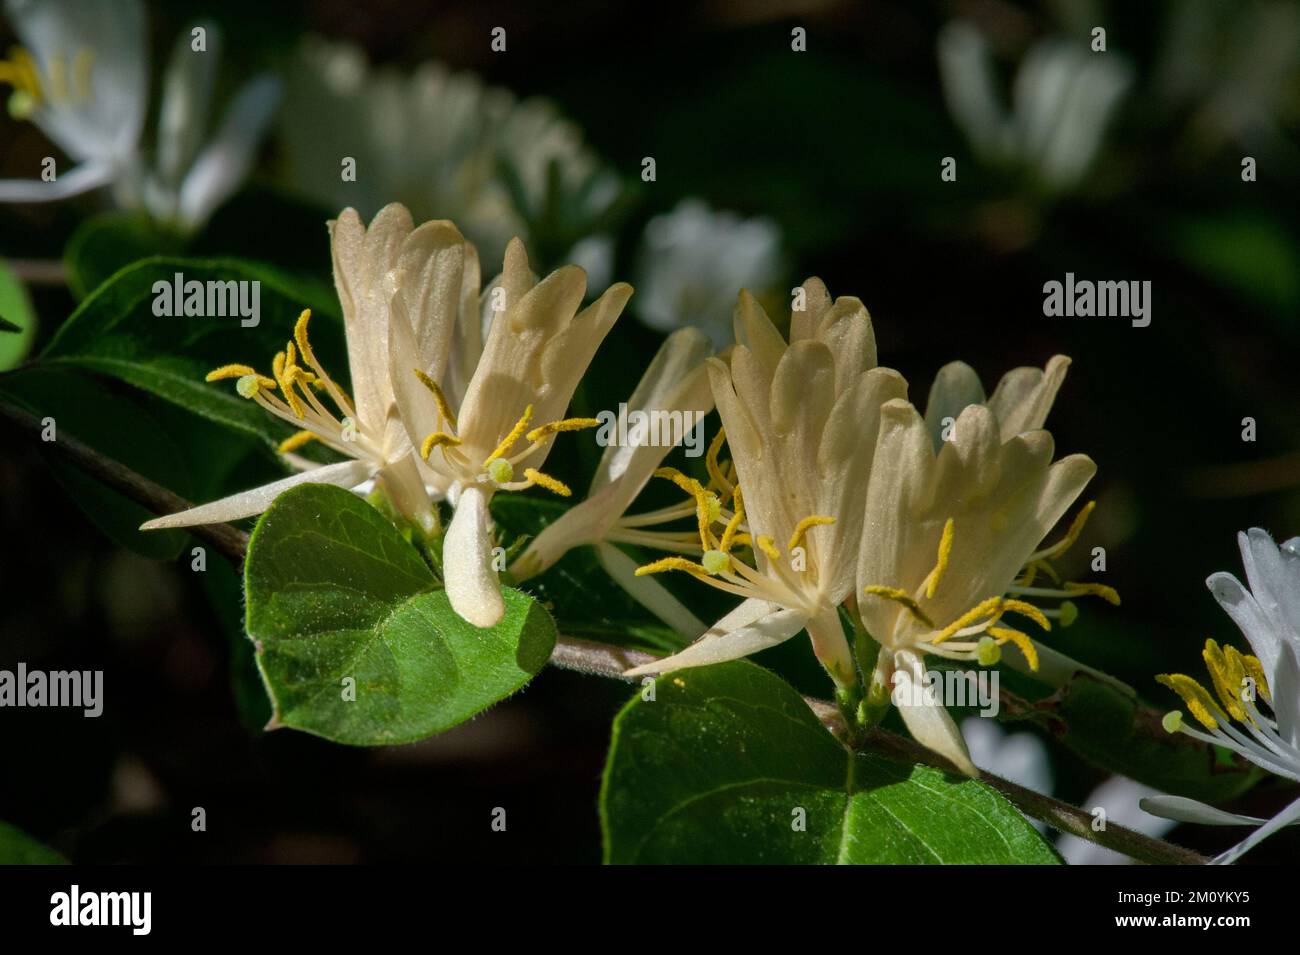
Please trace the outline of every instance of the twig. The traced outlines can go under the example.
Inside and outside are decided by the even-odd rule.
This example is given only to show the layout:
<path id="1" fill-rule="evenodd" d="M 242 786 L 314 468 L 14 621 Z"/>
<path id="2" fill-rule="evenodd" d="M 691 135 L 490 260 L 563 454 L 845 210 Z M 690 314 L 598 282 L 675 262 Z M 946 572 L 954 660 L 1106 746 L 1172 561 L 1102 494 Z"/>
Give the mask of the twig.
<path id="1" fill-rule="evenodd" d="M 1205 856 L 1111 823 L 1101 832 L 1092 830 L 1090 813 L 986 772 L 981 772 L 980 780 L 995 789 L 1028 816 L 1056 828 L 1144 862 L 1159 864 L 1205 864 Z M 50 447 L 78 467 L 156 513 L 169 513 L 190 507 L 182 498 L 64 433 Z M 656 659 L 652 654 L 573 637 L 560 636 L 549 662 L 562 669 L 608 678 L 623 679 L 625 671 Z M 869 733 L 863 747 L 907 762 L 924 764 L 951 771 L 945 760 L 912 740 L 878 728 Z M 208 541 L 233 561 L 241 564 L 247 549 L 248 535 L 229 524 L 214 524 L 188 529 Z M 40 441 L 41 422 L 29 413 L 0 403 L 0 416 L 29 436 Z M 819 720 L 841 739 L 843 728 L 838 708 L 827 700 L 803 697 Z"/>
<path id="2" fill-rule="evenodd" d="M 44 427 L 40 419 L 26 411 L 0 402 L 0 417 L 43 446 L 59 454 L 76 467 L 157 514 L 170 514 L 191 508 L 190 502 L 114 460 L 107 457 L 60 429 L 54 442 L 44 442 L 41 437 Z M 248 534 L 228 524 L 215 524 L 188 528 L 194 535 L 206 541 L 228 558 L 241 563 L 247 547 Z"/>
<path id="3" fill-rule="evenodd" d="M 26 259 L 9 259 L 6 264 L 11 272 L 28 285 L 65 285 L 67 281 L 66 269 L 62 260 Z"/>

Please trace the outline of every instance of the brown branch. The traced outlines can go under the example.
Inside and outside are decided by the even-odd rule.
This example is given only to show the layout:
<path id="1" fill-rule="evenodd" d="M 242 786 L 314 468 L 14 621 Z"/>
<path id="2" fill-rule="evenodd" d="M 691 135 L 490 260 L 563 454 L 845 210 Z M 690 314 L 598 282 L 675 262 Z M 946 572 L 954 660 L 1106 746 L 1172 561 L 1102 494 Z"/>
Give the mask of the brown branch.
<path id="1" fill-rule="evenodd" d="M 102 454 L 58 428 L 55 441 L 45 442 L 42 437 L 44 427 L 40 419 L 26 411 L 0 402 L 0 420 L 6 421 L 41 446 L 53 451 L 81 470 L 157 514 L 169 514 L 188 509 L 192 504 L 169 490 Z M 197 537 L 209 543 L 225 556 L 236 562 L 242 562 L 249 535 L 229 524 L 214 524 L 187 528 Z"/>
<path id="2" fill-rule="evenodd" d="M 1092 816 L 1085 811 L 983 771 L 980 780 L 995 789 L 1029 817 L 1144 862 L 1159 864 L 1203 864 L 1208 860 L 1194 852 L 1113 824 L 1100 832 L 1091 830 Z M 64 433 L 48 445 L 74 465 L 156 513 L 171 513 L 192 506 L 184 499 Z M 657 659 L 652 654 L 572 637 L 560 636 L 549 662 L 557 667 L 589 675 L 621 679 L 626 670 Z M 910 739 L 877 727 L 866 737 L 864 748 L 910 763 L 920 763 L 949 771 L 953 769 L 942 758 Z M 227 523 L 188 528 L 239 564 L 247 551 L 248 535 Z M 838 707 L 828 701 L 806 696 L 805 701 L 822 723 L 839 738 L 843 739 L 843 723 Z M 42 423 L 30 413 L 0 403 L 0 417 L 39 442 Z"/>

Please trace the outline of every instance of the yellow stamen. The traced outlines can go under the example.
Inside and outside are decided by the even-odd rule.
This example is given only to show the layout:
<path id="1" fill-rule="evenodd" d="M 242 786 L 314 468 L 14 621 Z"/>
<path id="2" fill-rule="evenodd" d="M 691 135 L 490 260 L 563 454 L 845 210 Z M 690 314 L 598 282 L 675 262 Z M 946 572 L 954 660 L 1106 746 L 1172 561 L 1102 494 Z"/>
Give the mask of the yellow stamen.
<path id="1" fill-rule="evenodd" d="M 701 576 L 710 576 L 706 568 L 699 564 L 679 556 L 669 556 L 635 569 L 635 576 L 643 576 L 673 570 L 682 570 Z"/>
<path id="2" fill-rule="evenodd" d="M 452 435 L 440 431 L 430 434 L 421 445 L 420 452 L 423 459 L 427 461 L 434 448 L 442 446 L 456 447 L 462 443 L 460 439 Z"/>
<path id="3" fill-rule="evenodd" d="M 787 550 L 791 551 L 800 545 L 807 531 L 813 527 L 832 525 L 837 521 L 834 517 L 819 515 L 811 515 L 802 519 L 797 525 L 788 543 Z"/>
<path id="4" fill-rule="evenodd" d="M 210 371 L 205 377 L 205 382 L 213 382 L 221 380 L 244 377 L 257 374 L 252 367 L 241 364 L 228 364 Z"/>
<path id="5" fill-rule="evenodd" d="M 1003 611 L 1009 611 L 1016 612 L 1028 617 L 1036 623 L 1043 629 L 1047 631 L 1051 631 L 1051 623 L 1039 608 L 1025 601 L 1014 599 L 1004 599 L 1002 603 Z"/>
<path id="6" fill-rule="evenodd" d="M 26 94 L 32 107 L 39 106 L 44 97 L 38 71 L 30 54 L 23 47 L 12 47 L 9 60 L 0 60 L 0 81 L 11 85 L 18 94 Z"/>
<path id="7" fill-rule="evenodd" d="M 523 414 L 512 429 L 491 454 L 482 462 L 485 468 L 493 461 L 504 456 L 510 449 L 524 434 L 527 429 L 533 413 L 533 407 L 530 403 L 526 408 Z"/>
<path id="8" fill-rule="evenodd" d="M 999 645 L 1009 641 L 1015 644 L 1022 652 L 1031 669 L 1036 672 L 1039 665 L 1037 650 L 1029 636 L 1022 632 L 1011 628 L 991 627 L 986 632 L 996 640 Z"/>
<path id="9" fill-rule="evenodd" d="M 1121 600 L 1116 590 L 1109 586 L 1097 583 L 1086 583 L 1068 582 L 1063 585 L 1066 591 L 1072 594 L 1082 594 L 1098 596 L 1114 606 L 1120 606 Z"/>
<path id="10" fill-rule="evenodd" d="M 950 517 L 945 523 L 939 545 L 936 565 L 927 577 L 925 587 L 925 595 L 927 599 L 932 599 L 948 564 L 953 544 L 954 528 L 954 520 Z"/>
<path id="11" fill-rule="evenodd" d="M 1241 664 L 1246 675 L 1254 679 L 1259 694 L 1271 705 L 1272 701 L 1271 692 L 1261 663 L 1256 657 L 1249 655 L 1241 655 Z"/>
<path id="12" fill-rule="evenodd" d="M 864 588 L 866 593 L 898 602 L 908 610 L 915 618 L 928 627 L 933 627 L 933 623 L 916 602 L 908 593 L 898 588 L 879 585 L 871 585 Z"/>
<path id="13" fill-rule="evenodd" d="M 1090 515 L 1096 506 L 1096 500 L 1087 502 L 1075 517 L 1063 538 L 1055 544 L 1039 552 L 1035 557 L 1039 559 L 1052 559 L 1059 556 L 1069 550 L 1078 539 Z"/>
<path id="14" fill-rule="evenodd" d="M 299 419 L 303 419 L 304 415 L 301 402 L 293 390 L 293 384 L 286 372 L 293 367 L 292 356 L 288 353 L 294 348 L 291 342 L 286 351 L 277 353 L 274 358 L 272 368 L 274 377 L 292 412 Z"/>
<path id="15" fill-rule="evenodd" d="M 283 454 L 287 454 L 297 450 L 313 440 L 319 440 L 319 436 L 311 431 L 305 430 L 301 430 L 280 443 L 278 447 L 279 452 Z"/>
<path id="16" fill-rule="evenodd" d="M 718 455 L 725 440 L 725 429 L 720 428 L 707 451 L 705 458 L 705 464 L 712 483 L 717 485 L 720 490 L 729 493 L 732 489 L 732 485 L 723 472 L 718 460 Z"/>
<path id="17" fill-rule="evenodd" d="M 564 497 L 570 497 L 572 492 L 569 487 L 557 479 L 532 468 L 526 468 L 524 472 L 525 477 L 533 483 Z"/>
<path id="18" fill-rule="evenodd" d="M 653 472 L 654 476 L 669 480 L 694 498 L 696 503 L 697 526 L 701 542 L 701 549 L 705 551 L 717 548 L 718 543 L 710 527 L 718 516 L 712 505 L 717 503 L 716 497 L 708 492 L 698 481 L 671 467 L 660 467 Z"/>
<path id="19" fill-rule="evenodd" d="M 1206 728 L 1212 730 L 1218 728 L 1218 721 L 1213 714 L 1217 707 L 1207 690 L 1191 677 L 1181 674 L 1163 674 L 1155 676 L 1157 681 L 1175 691 L 1183 700 L 1194 717 Z"/>
<path id="20" fill-rule="evenodd" d="M 413 370 L 418 379 L 432 394 L 441 417 L 453 431 L 459 430 L 456 417 L 439 385 L 429 376 L 424 372 L 417 368 Z"/>
<path id="21" fill-rule="evenodd" d="M 759 535 L 756 542 L 759 549 L 771 560 L 778 561 L 781 556 L 772 538 L 766 535 Z"/>
<path id="22" fill-rule="evenodd" d="M 1227 648 L 1233 655 L 1226 654 L 1213 639 L 1207 639 L 1202 655 L 1208 669 L 1215 692 L 1227 712 L 1235 719 L 1243 721 L 1248 717 L 1240 699 L 1242 678 L 1246 675 L 1240 664 L 1240 655 L 1232 647 Z"/>
<path id="23" fill-rule="evenodd" d="M 731 519 L 727 524 L 720 540 L 719 548 L 724 554 L 729 553 L 735 537 L 745 517 L 742 494 L 738 485 L 735 489 L 734 502 L 735 509 Z"/>
<path id="24" fill-rule="evenodd" d="M 939 644 L 954 636 L 962 629 L 975 623 L 981 619 L 990 616 L 995 620 L 999 618 L 1004 611 L 1007 601 L 1000 597 L 993 597 L 985 600 L 970 609 L 935 634 L 931 639 L 932 643 Z"/>
<path id="25" fill-rule="evenodd" d="M 293 335 L 303 359 L 308 365 L 317 365 L 316 360 L 308 339 L 308 324 L 312 314 L 310 309 L 304 309 L 301 313 L 295 324 Z"/>
<path id="26" fill-rule="evenodd" d="M 528 432 L 525 436 L 527 440 L 534 443 L 554 433 L 581 430 L 600 426 L 600 420 L 592 418 L 572 418 L 559 420 L 545 424 Z"/>

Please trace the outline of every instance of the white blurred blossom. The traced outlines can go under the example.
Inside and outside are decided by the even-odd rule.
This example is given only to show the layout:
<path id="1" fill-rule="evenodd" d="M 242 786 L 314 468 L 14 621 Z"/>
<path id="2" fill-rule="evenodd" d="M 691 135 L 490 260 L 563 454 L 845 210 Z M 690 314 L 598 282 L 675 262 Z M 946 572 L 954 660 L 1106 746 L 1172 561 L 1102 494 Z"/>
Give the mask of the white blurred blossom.
<path id="1" fill-rule="evenodd" d="M 701 200 L 685 199 L 669 213 L 653 217 L 645 228 L 636 264 L 634 309 L 646 325 L 666 333 L 690 325 L 702 330 L 718 349 L 731 343 L 732 315 L 738 289 L 746 288 L 758 294 L 771 289 L 779 277 L 781 266 L 781 235 L 778 226 L 767 217 L 745 218 L 729 211 L 716 211 Z"/>

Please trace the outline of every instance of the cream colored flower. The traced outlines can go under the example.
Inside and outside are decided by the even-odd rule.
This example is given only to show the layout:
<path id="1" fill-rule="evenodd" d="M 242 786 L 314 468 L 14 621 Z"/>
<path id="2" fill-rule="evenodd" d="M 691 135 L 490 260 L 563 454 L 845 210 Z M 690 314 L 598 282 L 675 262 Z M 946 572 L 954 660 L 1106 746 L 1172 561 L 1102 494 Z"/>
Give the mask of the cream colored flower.
<path id="1" fill-rule="evenodd" d="M 540 470 L 557 432 L 596 426 L 597 420 L 561 418 L 600 343 L 618 318 L 632 290 L 626 283 L 613 286 L 588 307 L 578 312 L 586 292 L 586 275 L 574 265 L 560 268 L 539 282 L 530 269 L 523 245 L 517 238 L 507 246 L 502 276 L 478 296 L 478 257 L 465 256 L 458 269 L 449 267 L 445 284 L 449 301 L 453 296 L 461 313 L 447 364 L 430 364 L 428 356 L 439 354 L 419 341 L 419 325 L 403 319 L 410 306 L 395 298 L 393 334 L 386 344 L 391 377 L 403 426 L 418 449 L 430 479 L 444 488 L 454 511 L 443 545 L 444 578 L 451 605 L 463 618 L 479 627 L 493 626 L 504 614 L 489 506 L 494 493 L 540 486 L 569 497 L 569 488 Z M 478 318 L 481 307 L 487 329 L 485 341 Z"/>
<path id="2" fill-rule="evenodd" d="M 1077 519 L 1061 543 L 1039 550 L 1040 542 L 1074 502 L 1096 469 L 1085 455 L 1073 455 L 1053 463 L 1054 441 L 1042 427 L 1068 362 L 1058 356 L 1044 370 L 1018 369 L 1007 375 L 986 405 L 973 372 L 961 365 L 950 365 L 939 375 L 925 420 L 908 401 L 890 401 L 882 410 L 875 454 L 878 462 L 869 482 L 857 569 L 860 619 L 881 648 L 870 688 L 881 695 L 909 684 L 915 692 L 893 694 L 912 735 L 971 775 L 977 774 L 956 725 L 926 683 L 925 656 L 993 664 L 1003 644 L 1012 643 L 1035 670 L 1045 649 L 1003 620 L 1006 613 L 1018 613 L 1048 630 L 1051 616 L 1070 618 L 1075 612 L 1072 603 L 1046 612 L 1028 602 L 1027 597 L 1066 599 L 1094 592 L 1117 602 L 1113 591 L 1100 585 L 1062 583 L 1050 562 L 1075 540 L 1090 507 Z M 1054 586 L 1033 586 L 1039 573 L 1050 577 Z"/>
<path id="3" fill-rule="evenodd" d="M 653 529 L 663 524 L 694 515 L 695 502 L 627 516 L 626 512 L 666 456 L 691 427 L 714 407 L 704 360 L 712 352 L 707 338 L 699 330 L 687 328 L 668 336 L 626 404 L 626 419 L 648 421 L 639 439 L 633 434 L 625 444 L 614 440 L 606 444 L 587 497 L 541 531 L 510 566 L 510 575 L 517 583 L 544 572 L 572 548 L 591 544 L 603 568 L 629 593 L 677 631 L 693 639 L 706 628 L 658 582 L 635 573 L 636 564 L 615 545 L 619 543 L 698 555 L 699 546 L 696 534 Z"/>
<path id="4" fill-rule="evenodd" d="M 864 502 L 863 492 L 872 469 L 874 446 L 861 436 L 873 433 L 883 404 L 906 393 L 906 382 L 894 371 L 876 367 L 876 349 L 870 317 L 859 299 L 843 296 L 832 303 L 823 283 L 813 278 L 802 286 L 803 308 L 793 311 L 789 345 L 753 298 L 743 291 L 735 315 L 736 346 L 728 360 L 710 359 L 709 370 L 712 389 L 735 465 L 737 485 L 722 480 L 723 498 L 732 497 L 731 515 L 716 512 L 704 488 L 694 485 L 703 557 L 699 563 L 673 556 L 639 569 L 642 574 L 678 568 L 744 600 L 698 641 L 674 656 L 629 671 L 629 675 L 661 672 L 730 660 L 773 646 L 807 628 L 817 657 L 840 686 L 850 685 L 857 679 L 852 656 L 838 617 L 838 605 L 851 594 Z M 734 551 L 742 546 L 752 547 L 753 566 Z M 724 522 L 720 535 L 713 524 Z"/>
<path id="5" fill-rule="evenodd" d="M 281 492 L 302 483 L 326 483 L 354 489 L 374 481 L 401 513 L 429 534 L 438 527 L 430 495 L 446 490 L 435 481 L 426 489 L 410 439 L 401 423 L 389 373 L 389 329 L 394 308 L 401 310 L 404 332 L 420 343 L 421 360 L 437 371 L 446 363 L 460 304 L 462 262 L 474 254 L 451 222 L 432 221 L 415 228 L 406 208 L 396 204 L 383 208 L 367 229 L 354 210 L 346 209 L 330 227 L 334 275 L 344 319 L 352 389 L 350 396 L 319 363 L 308 338 L 309 311 L 304 311 L 285 350 L 275 356 L 270 377 L 247 365 L 226 365 L 208 374 L 208 381 L 236 379 L 238 393 L 301 430 L 279 447 L 288 462 L 302 473 L 202 506 L 147 522 L 142 529 L 157 529 L 236 520 L 263 512 Z M 347 458 L 343 461 L 322 466 L 293 453 L 314 439 Z"/>

